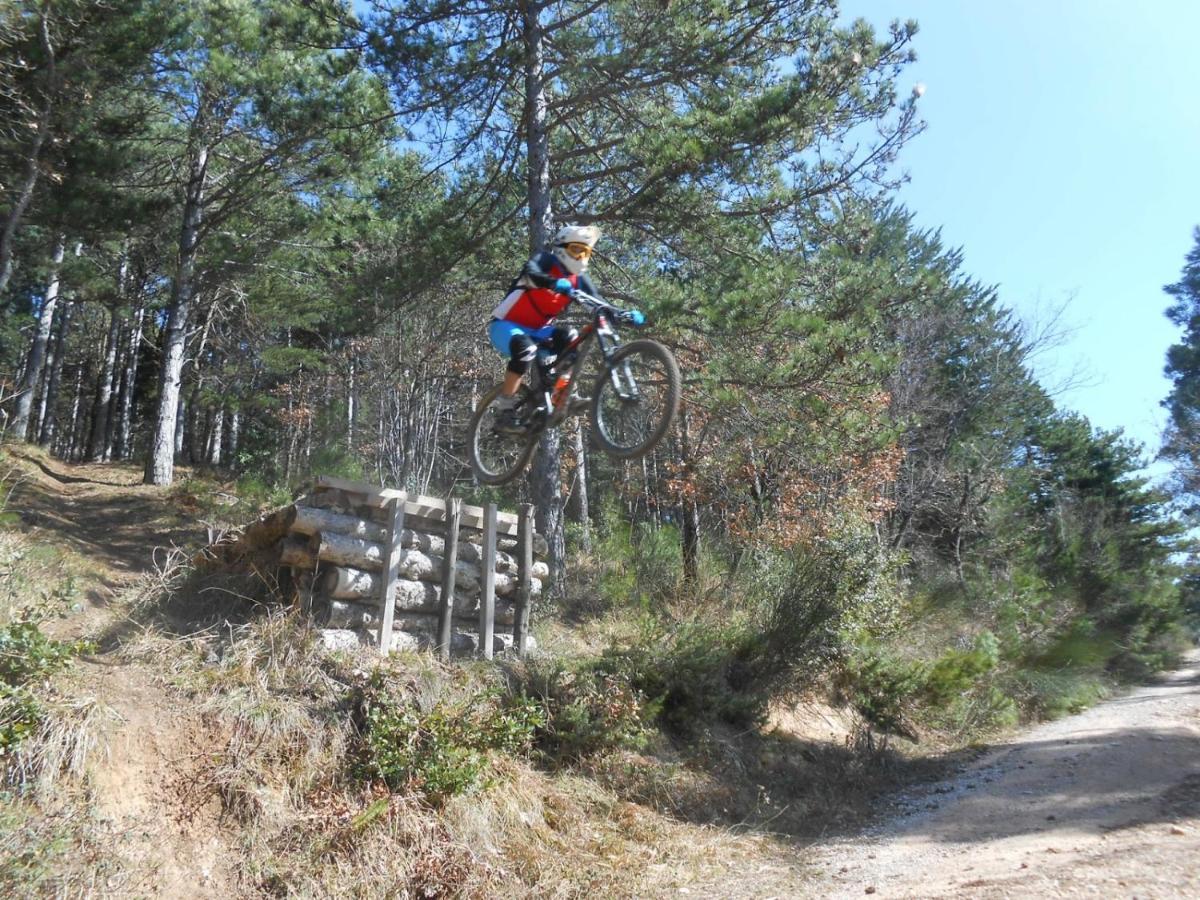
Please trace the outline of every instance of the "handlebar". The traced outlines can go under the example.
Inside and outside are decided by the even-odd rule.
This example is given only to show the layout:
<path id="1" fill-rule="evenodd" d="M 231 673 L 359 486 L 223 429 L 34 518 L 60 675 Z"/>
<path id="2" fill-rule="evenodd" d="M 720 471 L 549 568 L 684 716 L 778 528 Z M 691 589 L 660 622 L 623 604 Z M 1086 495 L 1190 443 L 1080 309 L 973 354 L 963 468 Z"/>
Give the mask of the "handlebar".
<path id="1" fill-rule="evenodd" d="M 579 302 L 593 312 L 606 312 L 622 323 L 637 326 L 644 324 L 645 320 L 640 311 L 622 309 L 580 290 L 576 289 L 572 295 L 572 299 Z"/>

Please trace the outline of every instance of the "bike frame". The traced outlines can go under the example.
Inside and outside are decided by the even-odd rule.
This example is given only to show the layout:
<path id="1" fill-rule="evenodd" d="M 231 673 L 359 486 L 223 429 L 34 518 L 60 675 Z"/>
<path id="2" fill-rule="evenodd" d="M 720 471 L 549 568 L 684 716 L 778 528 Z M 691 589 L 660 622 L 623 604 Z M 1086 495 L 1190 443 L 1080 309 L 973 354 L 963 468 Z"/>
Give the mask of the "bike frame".
<path id="1" fill-rule="evenodd" d="M 570 368 L 557 374 L 558 380 L 567 375 L 567 383 L 560 388 L 554 383 L 547 383 L 546 377 L 549 373 L 539 363 L 535 365 L 534 390 L 538 395 L 538 407 L 535 413 L 534 429 L 538 431 L 558 426 L 570 415 L 570 387 L 582 372 L 590 351 L 593 337 L 600 348 L 609 377 L 614 378 L 614 386 L 619 388 L 611 360 L 621 342 L 609 319 L 616 309 L 589 294 L 578 292 L 574 298 L 588 309 L 593 320 L 582 326 L 577 335 L 558 355 L 558 359 L 575 350 L 576 356 Z M 636 384 L 631 388 L 636 393 Z"/>

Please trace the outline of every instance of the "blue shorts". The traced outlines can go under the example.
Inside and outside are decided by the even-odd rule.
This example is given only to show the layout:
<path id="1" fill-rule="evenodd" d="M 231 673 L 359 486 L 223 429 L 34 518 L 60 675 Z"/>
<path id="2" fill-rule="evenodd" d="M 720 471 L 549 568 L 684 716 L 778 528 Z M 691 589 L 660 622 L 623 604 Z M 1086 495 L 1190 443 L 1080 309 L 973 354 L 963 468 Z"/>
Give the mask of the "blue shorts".
<path id="1" fill-rule="evenodd" d="M 492 320 L 488 330 L 489 338 L 494 348 L 507 358 L 511 356 L 511 341 L 514 336 L 520 334 L 526 334 L 536 342 L 548 341 L 552 338 L 555 326 L 548 325 L 535 329 L 528 328 L 509 321 L 501 320 Z"/>

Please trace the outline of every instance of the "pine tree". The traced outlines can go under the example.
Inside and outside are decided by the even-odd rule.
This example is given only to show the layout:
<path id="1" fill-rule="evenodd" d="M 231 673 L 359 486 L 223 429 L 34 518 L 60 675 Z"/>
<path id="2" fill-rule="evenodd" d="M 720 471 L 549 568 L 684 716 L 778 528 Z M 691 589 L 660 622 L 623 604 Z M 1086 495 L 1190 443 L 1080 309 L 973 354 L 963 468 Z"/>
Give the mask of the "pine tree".
<path id="1" fill-rule="evenodd" d="M 836 3 L 789 0 L 747 4 L 715 0 L 702 4 L 542 2 L 450 4 L 432 0 L 397 5 L 376 0 L 366 36 L 378 64 L 391 73 L 399 112 L 444 165 L 481 170 L 484 194 L 464 200 L 468 209 L 495 209 L 517 197 L 516 208 L 525 210 L 530 252 L 543 247 L 556 221 L 603 224 L 609 233 L 604 252 L 646 271 L 690 255 L 712 260 L 709 250 L 729 219 L 748 222 L 786 218 L 806 206 L 819 218 L 822 201 L 881 180 L 896 150 L 918 128 L 912 103 L 898 104 L 893 79 L 909 59 L 914 23 L 898 26 L 881 42 L 864 22 L 839 30 Z M 548 537 L 556 576 L 563 560 L 563 529 L 557 432 L 542 439 L 532 478 L 539 528 Z M 845 139 L 857 126 L 876 125 L 881 139 L 861 149 Z M 742 254 L 762 236 L 750 230 L 733 250 Z"/>
<path id="2" fill-rule="evenodd" d="M 1168 348 L 1165 373 L 1172 381 L 1172 390 L 1163 404 L 1169 412 L 1169 420 L 1160 456 L 1174 463 L 1179 492 L 1191 499 L 1187 510 L 1194 515 L 1198 509 L 1196 498 L 1200 496 L 1200 226 L 1194 232 L 1195 245 L 1188 254 L 1179 281 L 1163 288 L 1173 301 L 1166 312 L 1168 319 L 1183 330 L 1182 341 Z"/>

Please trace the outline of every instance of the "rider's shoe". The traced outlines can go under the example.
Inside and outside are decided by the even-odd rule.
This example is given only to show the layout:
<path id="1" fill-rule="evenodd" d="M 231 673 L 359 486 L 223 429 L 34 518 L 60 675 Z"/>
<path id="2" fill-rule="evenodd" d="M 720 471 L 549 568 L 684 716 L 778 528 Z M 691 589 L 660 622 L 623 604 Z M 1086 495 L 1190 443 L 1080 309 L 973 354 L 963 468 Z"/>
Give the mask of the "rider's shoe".
<path id="1" fill-rule="evenodd" d="M 590 401 L 576 393 L 572 393 L 568 401 L 568 412 L 573 415 L 586 412 L 590 404 Z"/>

